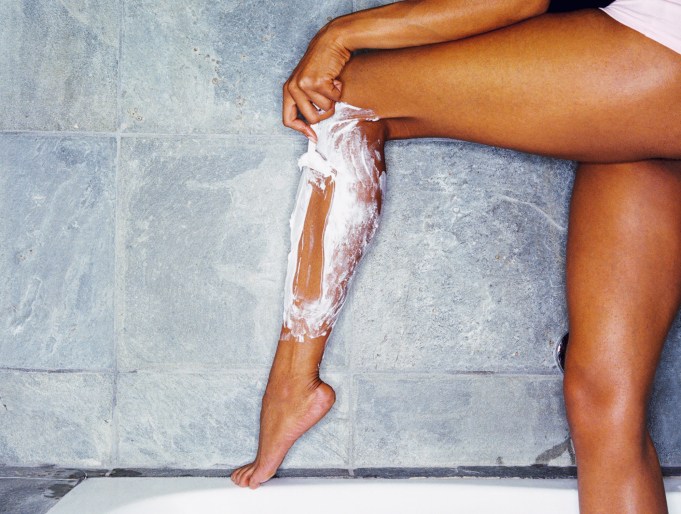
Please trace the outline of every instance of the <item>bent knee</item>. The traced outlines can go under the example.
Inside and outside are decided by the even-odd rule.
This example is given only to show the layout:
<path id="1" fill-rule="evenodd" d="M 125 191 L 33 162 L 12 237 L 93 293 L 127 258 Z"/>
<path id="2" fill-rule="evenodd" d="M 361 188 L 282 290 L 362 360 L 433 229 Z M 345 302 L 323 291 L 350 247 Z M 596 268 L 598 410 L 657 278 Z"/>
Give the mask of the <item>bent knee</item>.
<path id="1" fill-rule="evenodd" d="M 635 440 L 643 437 L 646 432 L 647 391 L 616 368 L 606 370 L 571 366 L 566 368 L 563 385 L 563 389 L 568 421 L 573 439 L 578 444 L 583 441 L 603 440 L 601 436 L 614 436 Z"/>

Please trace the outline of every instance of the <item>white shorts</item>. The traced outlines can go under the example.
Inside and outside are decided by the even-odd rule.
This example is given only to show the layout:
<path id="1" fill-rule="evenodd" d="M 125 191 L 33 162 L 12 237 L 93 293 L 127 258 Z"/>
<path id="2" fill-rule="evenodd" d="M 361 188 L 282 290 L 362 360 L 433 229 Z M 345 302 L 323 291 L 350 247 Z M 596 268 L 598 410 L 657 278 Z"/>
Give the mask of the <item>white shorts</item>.
<path id="1" fill-rule="evenodd" d="M 633 29 L 681 54 L 681 0 L 615 0 L 612 4 L 600 9 L 619 22 Z"/>

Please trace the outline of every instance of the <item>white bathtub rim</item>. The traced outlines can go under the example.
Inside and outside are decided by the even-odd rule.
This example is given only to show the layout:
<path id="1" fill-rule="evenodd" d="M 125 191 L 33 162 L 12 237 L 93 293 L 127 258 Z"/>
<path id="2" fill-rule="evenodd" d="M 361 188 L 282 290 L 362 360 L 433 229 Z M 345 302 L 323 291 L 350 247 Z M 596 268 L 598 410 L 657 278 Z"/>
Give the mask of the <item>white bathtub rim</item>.
<path id="1" fill-rule="evenodd" d="M 209 501 L 208 497 L 214 498 L 216 502 L 244 501 L 248 505 L 256 498 L 278 501 L 298 495 L 327 499 L 331 502 L 337 502 L 352 489 L 354 495 L 365 495 L 369 498 L 390 497 L 404 493 L 404 486 L 418 488 L 417 495 L 454 499 L 458 493 L 463 496 L 472 494 L 490 497 L 509 498 L 516 502 L 523 489 L 534 490 L 531 494 L 535 499 L 540 496 L 550 502 L 576 504 L 577 494 L 577 479 L 447 477 L 390 479 L 382 478 L 279 478 L 270 480 L 260 488 L 254 491 L 237 487 L 226 477 L 98 477 L 87 479 L 71 491 L 50 510 L 47 514 L 74 514 L 89 511 L 104 514 L 121 514 L 143 512 L 157 512 L 157 506 L 189 501 L 190 497 L 202 501 Z M 681 505 L 681 477 L 665 478 L 665 488 L 672 503 Z M 209 512 L 209 507 L 200 512 Z M 251 512 L 251 510 L 238 511 L 234 512 Z M 563 512 L 577 512 L 569 509 Z M 681 510 L 669 511 L 673 514 Z"/>

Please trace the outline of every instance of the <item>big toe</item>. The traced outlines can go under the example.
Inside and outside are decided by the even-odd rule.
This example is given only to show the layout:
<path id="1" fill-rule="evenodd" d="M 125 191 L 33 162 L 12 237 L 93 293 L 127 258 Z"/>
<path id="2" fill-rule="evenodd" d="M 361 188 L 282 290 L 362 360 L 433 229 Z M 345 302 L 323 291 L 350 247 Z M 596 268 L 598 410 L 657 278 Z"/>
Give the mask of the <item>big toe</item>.
<path id="1" fill-rule="evenodd" d="M 254 470 L 250 477 L 248 484 L 249 488 L 255 489 L 268 480 L 275 474 L 276 468 L 272 469 L 268 469 L 262 466 L 260 466 Z"/>

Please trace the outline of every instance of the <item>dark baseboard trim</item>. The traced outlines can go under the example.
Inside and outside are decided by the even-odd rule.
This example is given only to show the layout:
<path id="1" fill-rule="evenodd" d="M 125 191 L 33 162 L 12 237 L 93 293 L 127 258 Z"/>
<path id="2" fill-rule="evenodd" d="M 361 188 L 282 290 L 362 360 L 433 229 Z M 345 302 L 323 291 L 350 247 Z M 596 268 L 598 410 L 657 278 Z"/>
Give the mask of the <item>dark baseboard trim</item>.
<path id="1" fill-rule="evenodd" d="M 359 468 L 354 470 L 354 477 L 373 478 L 395 478 L 436 477 L 519 478 L 549 479 L 562 478 L 576 478 L 576 466 L 563 467 L 540 465 L 531 466 L 473 466 L 426 468 Z"/>
<path id="2" fill-rule="evenodd" d="M 545 479 L 576 478 L 577 470 L 574 466 L 563 467 L 543 465 L 529 466 L 472 466 L 450 467 L 421 467 L 417 468 L 397 467 L 357 468 L 352 470 L 345 468 L 294 468 L 278 470 L 275 478 L 293 477 L 320 478 L 381 478 L 398 479 L 422 477 L 456 477 Z M 103 477 L 228 477 L 234 468 L 195 469 L 187 468 L 63 468 L 52 465 L 19 467 L 15 466 L 0 466 L 0 478 L 47 478 L 55 480 L 82 480 L 86 478 Z M 662 467 L 664 477 L 681 477 L 681 467 Z"/>

